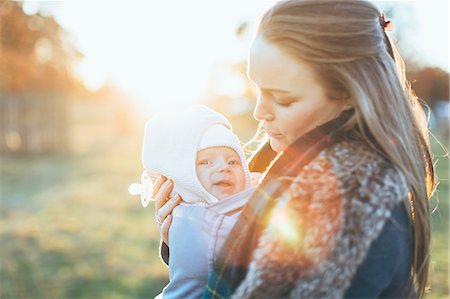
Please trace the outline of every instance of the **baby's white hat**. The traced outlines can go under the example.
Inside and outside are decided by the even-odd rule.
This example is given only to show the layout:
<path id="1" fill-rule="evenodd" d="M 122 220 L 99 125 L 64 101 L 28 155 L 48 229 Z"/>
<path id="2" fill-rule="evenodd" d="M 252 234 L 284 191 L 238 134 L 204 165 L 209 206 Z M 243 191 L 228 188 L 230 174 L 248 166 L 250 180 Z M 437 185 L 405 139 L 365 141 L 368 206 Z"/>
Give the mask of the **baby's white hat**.
<path id="1" fill-rule="evenodd" d="M 250 187 L 250 175 L 243 151 L 236 135 L 232 133 L 232 127 L 228 120 L 221 114 L 204 106 L 200 105 L 184 110 L 166 112 L 157 114 L 146 123 L 145 130 L 142 157 L 143 166 L 147 171 L 160 173 L 174 181 L 174 185 L 171 196 L 178 192 L 186 203 L 195 203 L 200 199 L 206 204 L 217 202 L 216 198 L 204 189 L 197 177 L 195 168 L 197 151 L 209 147 L 226 146 L 235 150 L 240 157 L 246 180 L 246 188 Z"/>
<path id="2" fill-rule="evenodd" d="M 241 148 L 239 140 L 237 136 L 228 128 L 221 124 L 215 124 L 206 129 L 206 130 L 201 137 L 200 141 L 198 145 L 197 151 L 213 147 L 222 147 L 220 146 L 228 147 L 236 151 L 238 154 Z"/>
<path id="3" fill-rule="evenodd" d="M 245 157 L 240 142 L 238 138 L 231 130 L 231 129 L 222 124 L 214 124 L 205 130 L 201 137 L 198 145 L 197 150 L 198 151 L 208 148 L 217 147 L 227 147 L 232 149 L 238 154 L 242 166 L 244 171 L 246 182 L 246 188 L 250 187 L 250 175 Z"/>

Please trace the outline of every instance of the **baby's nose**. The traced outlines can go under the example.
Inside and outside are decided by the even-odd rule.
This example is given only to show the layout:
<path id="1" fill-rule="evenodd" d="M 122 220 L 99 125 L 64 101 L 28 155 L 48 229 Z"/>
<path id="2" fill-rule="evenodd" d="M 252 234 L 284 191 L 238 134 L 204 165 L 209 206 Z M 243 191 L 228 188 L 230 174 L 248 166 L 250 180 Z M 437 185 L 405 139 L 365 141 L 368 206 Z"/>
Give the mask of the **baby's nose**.
<path id="1" fill-rule="evenodd" d="M 224 162 L 222 162 L 218 164 L 218 166 L 217 171 L 220 172 L 227 171 L 229 170 L 229 166 L 228 163 Z"/>

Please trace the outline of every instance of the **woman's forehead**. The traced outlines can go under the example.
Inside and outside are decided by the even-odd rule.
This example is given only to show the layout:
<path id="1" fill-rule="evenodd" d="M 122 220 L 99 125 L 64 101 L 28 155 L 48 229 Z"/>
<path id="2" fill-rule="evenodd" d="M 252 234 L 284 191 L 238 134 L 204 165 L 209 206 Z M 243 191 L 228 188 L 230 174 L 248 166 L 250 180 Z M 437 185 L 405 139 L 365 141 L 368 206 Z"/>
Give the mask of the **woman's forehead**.
<path id="1" fill-rule="evenodd" d="M 282 50 L 268 42 L 263 37 L 259 36 L 255 38 L 252 44 L 248 60 L 247 75 L 252 82 L 262 89 L 271 90 L 287 91 L 292 90 L 293 87 L 298 86 L 299 82 L 312 78 L 312 70 L 306 65 L 284 53 Z"/>

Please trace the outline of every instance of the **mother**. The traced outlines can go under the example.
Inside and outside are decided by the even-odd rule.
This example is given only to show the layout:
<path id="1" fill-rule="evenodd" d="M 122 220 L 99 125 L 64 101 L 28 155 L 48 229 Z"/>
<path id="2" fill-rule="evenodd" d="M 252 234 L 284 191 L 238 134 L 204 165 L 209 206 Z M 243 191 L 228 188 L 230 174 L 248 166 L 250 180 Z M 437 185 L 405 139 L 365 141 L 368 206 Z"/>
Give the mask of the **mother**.
<path id="1" fill-rule="evenodd" d="M 248 75 L 258 89 L 258 95 L 254 115 L 269 137 L 270 145 L 278 154 L 265 172 L 264 178 L 242 213 L 216 261 L 204 294 L 204 298 L 283 298 L 359 298 L 423 296 L 428 274 L 430 239 L 429 209 L 428 200 L 436 185 L 423 110 L 406 79 L 402 59 L 385 31 L 389 24 L 371 2 L 351 0 L 282 1 L 265 13 L 260 22 L 257 35 L 251 47 L 248 65 Z M 178 201 L 168 198 L 171 183 L 162 177 L 156 187 L 156 208 L 159 219 L 165 219 L 160 228 L 162 238 L 166 243 L 171 211 Z M 265 167 L 266 147 L 262 147 L 251 161 L 252 167 Z M 162 257 L 168 258 L 168 247 L 163 243 Z"/>

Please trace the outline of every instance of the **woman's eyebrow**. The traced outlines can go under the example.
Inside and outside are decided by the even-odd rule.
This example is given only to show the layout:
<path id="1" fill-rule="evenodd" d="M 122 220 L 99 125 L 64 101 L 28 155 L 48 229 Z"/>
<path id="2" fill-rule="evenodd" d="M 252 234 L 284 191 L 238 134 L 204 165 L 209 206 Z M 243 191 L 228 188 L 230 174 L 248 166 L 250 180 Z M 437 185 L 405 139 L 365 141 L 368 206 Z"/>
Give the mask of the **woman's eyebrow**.
<path id="1" fill-rule="evenodd" d="M 285 90 L 278 89 L 266 88 L 260 88 L 256 82 L 252 80 L 248 71 L 246 73 L 247 78 L 250 80 L 251 84 L 252 83 L 258 88 L 262 91 L 269 92 L 273 92 L 285 94 L 290 94 L 290 92 Z"/>
<path id="2" fill-rule="evenodd" d="M 273 93 L 273 92 L 286 94 L 290 94 L 290 92 L 285 90 L 277 89 L 259 88 L 263 91 L 269 92 Z"/>

